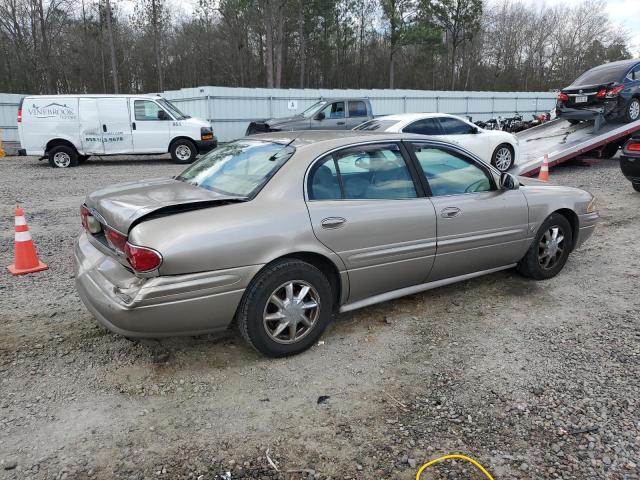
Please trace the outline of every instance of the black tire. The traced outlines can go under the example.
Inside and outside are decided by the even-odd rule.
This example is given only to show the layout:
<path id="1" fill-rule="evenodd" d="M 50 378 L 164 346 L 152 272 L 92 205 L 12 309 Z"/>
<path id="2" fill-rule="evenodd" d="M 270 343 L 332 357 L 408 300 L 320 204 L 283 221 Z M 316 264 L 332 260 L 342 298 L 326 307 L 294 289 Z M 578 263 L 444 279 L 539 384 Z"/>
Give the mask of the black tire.
<path id="1" fill-rule="evenodd" d="M 617 142 L 613 142 L 606 145 L 602 148 L 600 154 L 600 158 L 607 159 L 614 157 L 617 153 L 621 145 Z"/>
<path id="2" fill-rule="evenodd" d="M 628 123 L 636 121 L 640 119 L 640 99 L 635 97 L 630 100 L 625 109 L 624 113 L 621 118 L 623 122 Z"/>
<path id="3" fill-rule="evenodd" d="M 640 192 L 640 182 L 634 183 L 636 182 L 632 183 L 632 185 L 635 191 Z"/>
<path id="4" fill-rule="evenodd" d="M 569 119 L 568 122 L 572 125 L 576 125 L 580 123 L 582 121 L 574 119 Z"/>
<path id="5" fill-rule="evenodd" d="M 506 143 L 497 146 L 492 155 L 491 164 L 495 167 L 501 172 L 505 172 L 512 168 L 514 161 L 514 148 L 510 145 Z M 508 164 L 504 163 L 503 164 L 504 160 L 501 161 L 498 157 L 499 153 L 501 155 L 506 150 L 508 150 L 510 154 L 510 157 L 508 161 Z"/>
<path id="6" fill-rule="evenodd" d="M 74 148 L 64 145 L 60 145 L 52 147 L 48 152 L 48 158 L 50 166 L 54 168 L 61 168 L 76 167 L 78 164 L 78 156 L 77 152 Z"/>
<path id="7" fill-rule="evenodd" d="M 558 274 L 565 265 L 573 245 L 573 239 L 571 226 L 566 217 L 558 213 L 554 213 L 547 218 L 540 227 L 536 236 L 525 256 L 521 259 L 517 266 L 517 270 L 525 276 L 538 280 L 542 280 L 551 278 Z M 554 228 L 558 228 L 558 237 L 563 236 L 563 241 L 557 245 L 563 248 L 559 255 L 555 256 L 553 261 L 547 268 L 543 265 L 548 257 L 540 257 L 542 248 L 543 237 Z"/>
<path id="8" fill-rule="evenodd" d="M 90 157 L 89 155 L 79 155 L 78 158 L 78 163 L 81 164 L 85 163 Z"/>
<path id="9" fill-rule="evenodd" d="M 180 139 L 173 142 L 170 147 L 169 151 L 174 162 L 183 164 L 187 164 L 192 163 L 195 159 L 198 152 L 196 147 L 194 143 L 187 139 Z"/>
<path id="10" fill-rule="evenodd" d="M 330 283 L 319 269 L 305 262 L 295 259 L 282 259 L 270 265 L 257 274 L 245 292 L 237 312 L 236 318 L 242 336 L 255 350 L 269 357 L 281 357 L 298 354 L 310 348 L 322 334 L 331 320 L 334 300 Z M 307 299 L 305 303 L 309 304 L 314 301 L 314 295 L 317 295 L 317 312 L 312 308 L 306 310 L 314 321 L 310 327 L 303 324 L 293 325 L 294 339 L 288 343 L 281 343 L 288 340 L 281 336 L 291 336 L 291 329 L 287 328 L 285 332 L 275 336 L 278 325 L 286 320 L 273 319 L 271 328 L 265 319 L 266 314 L 274 316 L 284 311 L 285 308 L 273 310 L 276 304 L 270 300 L 275 296 L 282 298 L 277 292 L 286 292 L 285 284 L 299 282 L 310 286 L 309 294 L 301 300 Z M 295 297 L 301 290 L 295 290 L 295 284 L 292 290 Z M 300 331 L 300 339 L 294 340 Z M 267 313 L 270 308 L 273 313 Z"/>

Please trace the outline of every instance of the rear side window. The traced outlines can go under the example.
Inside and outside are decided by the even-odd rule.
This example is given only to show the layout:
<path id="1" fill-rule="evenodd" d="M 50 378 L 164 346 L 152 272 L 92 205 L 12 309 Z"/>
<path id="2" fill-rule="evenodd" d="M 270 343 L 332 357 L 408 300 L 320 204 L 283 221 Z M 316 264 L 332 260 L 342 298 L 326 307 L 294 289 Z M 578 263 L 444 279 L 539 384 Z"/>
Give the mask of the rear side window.
<path id="1" fill-rule="evenodd" d="M 474 128 L 470 125 L 458 119 L 450 117 L 438 117 L 444 134 L 449 135 L 472 134 Z"/>
<path id="2" fill-rule="evenodd" d="M 348 101 L 349 111 L 349 117 L 367 117 L 367 110 L 365 102 L 361 101 Z"/>
<path id="3" fill-rule="evenodd" d="M 160 111 L 165 111 L 158 105 L 154 101 L 144 100 L 135 100 L 134 103 L 135 119 L 138 121 L 159 120 Z"/>
<path id="4" fill-rule="evenodd" d="M 407 133 L 411 133 L 425 135 L 437 135 L 441 134 L 440 127 L 436 119 L 432 118 L 427 118 L 418 120 L 410 124 L 403 128 L 403 132 Z"/>
<path id="5" fill-rule="evenodd" d="M 417 194 L 413 180 L 399 148 L 395 143 L 386 145 L 371 145 L 359 147 L 351 147 L 332 154 L 322 160 L 312 169 L 308 182 L 309 200 L 348 199 L 399 199 L 416 198 Z"/>

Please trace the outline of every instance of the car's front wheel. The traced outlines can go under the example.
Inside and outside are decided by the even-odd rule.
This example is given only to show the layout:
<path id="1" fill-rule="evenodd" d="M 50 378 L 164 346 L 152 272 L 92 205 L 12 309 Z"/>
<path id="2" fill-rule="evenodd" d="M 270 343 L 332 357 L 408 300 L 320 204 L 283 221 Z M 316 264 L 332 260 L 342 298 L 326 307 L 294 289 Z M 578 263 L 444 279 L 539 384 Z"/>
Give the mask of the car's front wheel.
<path id="1" fill-rule="evenodd" d="M 514 150 L 510 145 L 506 144 L 501 144 L 494 150 L 491 161 L 492 165 L 496 167 L 499 171 L 504 172 L 508 171 L 513 165 L 514 161 Z"/>
<path id="2" fill-rule="evenodd" d="M 331 286 L 325 275 L 313 265 L 296 259 L 283 259 L 267 267 L 258 273 L 245 292 L 236 316 L 240 331 L 245 340 L 256 350 L 269 357 L 280 357 L 298 354 L 311 347 L 322 334 L 331 319 L 333 308 L 333 298 Z"/>
<path id="3" fill-rule="evenodd" d="M 623 116 L 623 121 L 627 123 L 636 121 L 640 119 L 640 100 L 637 98 L 632 98 L 627 105 L 625 112 Z"/>
<path id="4" fill-rule="evenodd" d="M 547 218 L 540 227 L 536 236 L 528 251 L 518 264 L 517 268 L 519 272 L 526 276 L 539 280 L 551 278 L 558 274 L 564 267 L 573 244 L 572 231 L 569 221 L 562 214 L 554 213 Z"/>
<path id="5" fill-rule="evenodd" d="M 185 139 L 179 139 L 172 143 L 170 149 L 170 153 L 172 158 L 174 162 L 186 164 L 191 163 L 194 161 L 197 155 L 197 149 L 194 143 L 189 140 Z"/>

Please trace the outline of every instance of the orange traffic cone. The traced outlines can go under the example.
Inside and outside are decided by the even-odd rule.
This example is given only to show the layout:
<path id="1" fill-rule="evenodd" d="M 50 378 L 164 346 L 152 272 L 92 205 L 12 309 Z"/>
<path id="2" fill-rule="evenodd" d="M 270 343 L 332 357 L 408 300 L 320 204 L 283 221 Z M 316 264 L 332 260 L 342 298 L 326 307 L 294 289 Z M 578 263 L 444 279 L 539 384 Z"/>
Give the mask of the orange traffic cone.
<path id="1" fill-rule="evenodd" d="M 48 269 L 47 265 L 41 262 L 38 258 L 33 241 L 26 222 L 23 209 L 17 205 L 15 213 L 15 259 L 14 264 L 9 265 L 7 268 L 12 275 L 18 275 L 36 272 Z"/>
<path id="2" fill-rule="evenodd" d="M 545 154 L 544 157 L 542 165 L 539 172 L 538 180 L 542 181 L 546 181 L 545 182 L 549 180 L 549 163 L 548 154 Z"/>

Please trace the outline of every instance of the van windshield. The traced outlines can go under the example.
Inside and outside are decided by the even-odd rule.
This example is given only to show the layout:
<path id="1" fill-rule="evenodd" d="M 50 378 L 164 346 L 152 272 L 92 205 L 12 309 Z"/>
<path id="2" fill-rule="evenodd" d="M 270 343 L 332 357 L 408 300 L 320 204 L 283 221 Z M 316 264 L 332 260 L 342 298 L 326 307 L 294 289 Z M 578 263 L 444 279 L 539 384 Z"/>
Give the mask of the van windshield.
<path id="1" fill-rule="evenodd" d="M 247 199 L 253 197 L 269 180 L 277 171 L 295 152 L 295 148 L 289 145 L 251 139 L 242 139 L 227 144 L 212 151 L 193 164 L 175 178 L 181 181 L 210 190 L 223 195 Z"/>
<path id="2" fill-rule="evenodd" d="M 159 105 L 160 104 L 174 116 L 178 120 L 182 120 L 187 119 L 192 117 L 183 113 L 173 104 L 169 101 L 163 98 L 158 100 Z"/>

